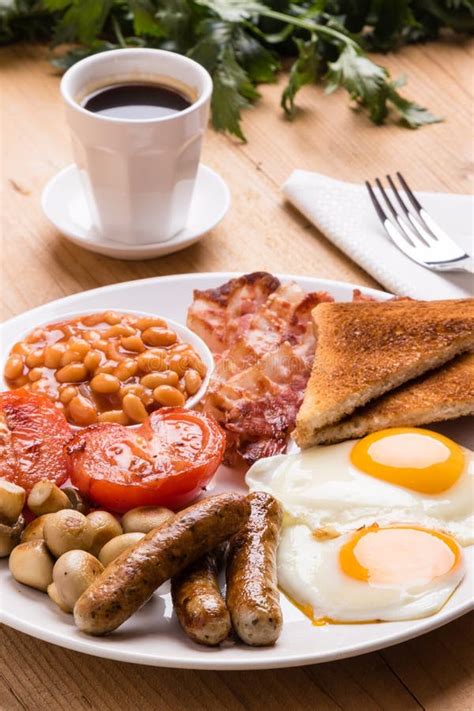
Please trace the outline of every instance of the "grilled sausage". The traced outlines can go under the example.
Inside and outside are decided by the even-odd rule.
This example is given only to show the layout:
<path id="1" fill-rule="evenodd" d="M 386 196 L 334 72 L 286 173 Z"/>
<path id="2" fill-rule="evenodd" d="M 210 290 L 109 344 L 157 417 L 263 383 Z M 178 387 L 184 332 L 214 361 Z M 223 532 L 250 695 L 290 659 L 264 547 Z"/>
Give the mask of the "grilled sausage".
<path id="1" fill-rule="evenodd" d="M 276 564 L 276 552 L 282 520 L 282 509 L 278 501 L 264 492 L 255 492 L 248 497 L 251 505 L 251 511 L 247 523 L 231 540 L 227 566 L 227 604 L 234 629 L 243 642 L 253 646 L 262 646 L 274 644 L 280 634 L 282 623 L 282 616 L 277 585 Z"/>
<path id="2" fill-rule="evenodd" d="M 218 645 L 229 636 L 231 629 L 230 616 L 220 590 L 217 574 L 225 553 L 223 545 L 217 550 L 207 554 L 171 580 L 171 593 L 175 611 L 182 628 L 191 639 L 197 643 L 212 646 Z"/>
<path id="3" fill-rule="evenodd" d="M 74 610 L 75 621 L 80 630 L 95 635 L 103 635 L 116 629 L 145 603 L 160 585 L 237 532 L 244 525 L 249 513 L 249 504 L 246 497 L 230 493 L 207 498 L 182 511 L 169 523 L 151 531 L 130 549 L 124 552 L 114 560 L 83 594 L 76 603 Z"/>

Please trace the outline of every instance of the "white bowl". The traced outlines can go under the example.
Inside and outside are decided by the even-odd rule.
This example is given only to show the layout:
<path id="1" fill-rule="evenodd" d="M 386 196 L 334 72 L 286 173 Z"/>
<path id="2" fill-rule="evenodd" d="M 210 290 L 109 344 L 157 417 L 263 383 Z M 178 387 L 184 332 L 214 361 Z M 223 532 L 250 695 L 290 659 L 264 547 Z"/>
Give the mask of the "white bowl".
<path id="1" fill-rule="evenodd" d="M 36 328 L 46 326 L 93 313 L 102 313 L 108 311 L 114 311 L 121 314 L 156 317 L 163 318 L 167 323 L 178 335 L 182 342 L 192 345 L 205 364 L 207 369 L 206 375 L 199 390 L 185 402 L 184 407 L 188 409 L 195 407 L 203 397 L 207 389 L 214 366 L 214 360 L 211 352 L 203 340 L 186 326 L 171 319 L 163 317 L 158 313 L 131 310 L 111 307 L 106 309 L 94 309 L 68 312 L 55 319 L 39 323 L 16 336 L 14 340 L 7 343 L 2 343 L 2 350 L 5 355 L 0 362 L 0 390 L 11 390 L 8 386 L 3 375 L 5 363 L 10 351 L 14 344 L 23 339 Z M 73 429 L 82 429 L 82 427 L 69 423 Z M 140 425 L 129 425 L 129 427 L 136 427 Z"/>

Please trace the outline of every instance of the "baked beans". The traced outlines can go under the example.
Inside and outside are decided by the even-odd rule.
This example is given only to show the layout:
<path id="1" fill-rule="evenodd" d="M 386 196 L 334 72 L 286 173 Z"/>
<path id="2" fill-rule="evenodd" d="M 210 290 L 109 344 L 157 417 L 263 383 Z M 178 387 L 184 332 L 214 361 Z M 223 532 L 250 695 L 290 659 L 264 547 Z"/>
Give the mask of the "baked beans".
<path id="1" fill-rule="evenodd" d="M 21 387 L 45 394 L 61 409 L 72 424 L 85 426 L 98 422 L 113 422 L 126 425 L 142 422 L 150 412 L 163 406 L 182 405 L 200 389 L 207 367 L 192 346 L 183 342 L 163 318 L 151 316 L 137 316 L 110 311 L 87 315 L 37 328 L 13 346 L 4 367 L 4 377 L 11 390 Z"/>

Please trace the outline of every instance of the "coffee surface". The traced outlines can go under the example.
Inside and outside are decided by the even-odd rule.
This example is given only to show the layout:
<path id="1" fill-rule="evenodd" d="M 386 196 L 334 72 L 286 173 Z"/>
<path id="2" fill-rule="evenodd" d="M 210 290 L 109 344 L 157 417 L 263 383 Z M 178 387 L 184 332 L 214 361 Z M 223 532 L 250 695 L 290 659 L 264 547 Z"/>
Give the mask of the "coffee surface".
<path id="1" fill-rule="evenodd" d="M 136 83 L 125 83 L 108 86 L 86 97 L 82 104 L 83 108 L 97 114 L 113 118 L 138 120 L 162 118 L 173 115 L 191 106 L 191 101 L 182 94 L 173 88 L 155 83 Z"/>

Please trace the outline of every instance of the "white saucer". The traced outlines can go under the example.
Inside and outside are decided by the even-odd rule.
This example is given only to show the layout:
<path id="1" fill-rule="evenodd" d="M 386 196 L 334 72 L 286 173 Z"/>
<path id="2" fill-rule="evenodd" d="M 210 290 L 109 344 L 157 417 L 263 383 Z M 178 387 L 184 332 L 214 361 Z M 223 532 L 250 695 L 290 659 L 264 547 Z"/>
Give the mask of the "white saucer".
<path id="1" fill-rule="evenodd" d="M 89 212 L 80 182 L 79 172 L 75 165 L 71 164 L 55 175 L 44 188 L 42 196 L 42 208 L 47 218 L 65 237 L 78 246 L 103 255 L 119 259 L 132 260 L 148 259 L 169 254 L 181 250 L 199 240 L 222 220 L 230 206 L 230 192 L 224 180 L 209 167 L 200 163 L 187 226 L 171 239 L 165 242 L 137 245 L 128 245 L 103 239 L 93 229 Z"/>

